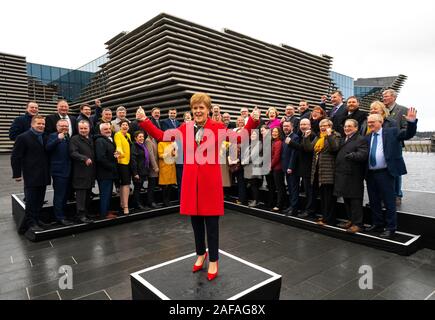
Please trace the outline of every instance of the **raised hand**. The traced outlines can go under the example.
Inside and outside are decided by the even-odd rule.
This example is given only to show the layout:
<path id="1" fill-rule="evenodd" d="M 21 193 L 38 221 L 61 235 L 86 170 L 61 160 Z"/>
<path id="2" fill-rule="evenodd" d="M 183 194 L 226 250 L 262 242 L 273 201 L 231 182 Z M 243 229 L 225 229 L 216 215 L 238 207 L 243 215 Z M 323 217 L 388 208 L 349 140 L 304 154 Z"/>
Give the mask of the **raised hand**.
<path id="1" fill-rule="evenodd" d="M 258 121 L 260 117 L 260 114 L 261 112 L 257 106 L 253 109 L 253 110 L 251 114 L 252 119 L 256 121 Z"/>
<path id="2" fill-rule="evenodd" d="M 138 121 L 142 121 L 146 119 L 147 118 L 145 112 L 142 107 L 139 107 L 136 112 L 136 118 Z"/>
<path id="3" fill-rule="evenodd" d="M 411 107 L 408 110 L 407 116 L 404 116 L 406 120 L 410 122 L 414 122 L 416 120 L 417 116 L 417 110 L 415 108 Z"/>

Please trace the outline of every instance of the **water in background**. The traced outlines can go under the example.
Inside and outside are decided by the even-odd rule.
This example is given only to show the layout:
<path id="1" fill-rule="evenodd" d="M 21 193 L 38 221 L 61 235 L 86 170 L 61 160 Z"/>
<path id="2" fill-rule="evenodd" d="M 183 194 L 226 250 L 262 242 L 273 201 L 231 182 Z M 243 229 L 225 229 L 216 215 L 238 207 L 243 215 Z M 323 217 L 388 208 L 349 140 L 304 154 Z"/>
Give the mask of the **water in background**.
<path id="1" fill-rule="evenodd" d="M 424 153 L 408 152 L 404 152 L 403 154 L 407 168 L 408 174 L 403 176 L 402 189 L 407 190 L 422 191 L 435 192 L 435 153 Z"/>

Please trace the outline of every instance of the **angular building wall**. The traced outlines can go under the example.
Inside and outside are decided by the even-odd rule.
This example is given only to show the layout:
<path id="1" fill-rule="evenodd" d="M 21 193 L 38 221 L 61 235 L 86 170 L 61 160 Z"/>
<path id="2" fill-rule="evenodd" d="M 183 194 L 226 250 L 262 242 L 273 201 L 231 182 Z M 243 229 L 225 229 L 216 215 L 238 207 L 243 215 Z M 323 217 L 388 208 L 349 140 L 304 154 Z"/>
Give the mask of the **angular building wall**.
<path id="1" fill-rule="evenodd" d="M 195 92 L 202 91 L 211 95 L 213 104 L 217 104 L 234 116 L 238 114 L 241 107 L 259 106 L 264 110 L 269 106 L 276 106 L 282 110 L 288 104 L 298 104 L 300 99 L 305 99 L 316 105 L 323 94 L 328 94 L 331 86 L 331 80 L 329 76 L 332 58 L 328 56 L 317 56 L 285 45 L 277 46 L 259 41 L 227 29 L 223 33 L 165 14 L 161 14 L 129 33 L 121 33 L 106 43 L 109 60 L 101 69 L 106 84 L 102 87 L 98 87 L 95 82 L 90 85 L 101 90 L 89 90 L 88 95 L 83 95 L 76 105 L 84 101 L 91 101 L 99 95 L 104 105 L 114 108 L 123 104 L 132 116 L 136 107 L 141 105 L 148 111 L 153 107 L 160 107 L 164 117 L 169 107 L 176 107 L 180 113 L 188 109 L 190 96 Z"/>
<path id="2" fill-rule="evenodd" d="M 10 54 L 0 53 L 0 152 L 6 152 L 10 150 L 13 144 L 9 139 L 9 129 L 12 122 L 15 117 L 23 113 L 24 113 L 26 104 L 28 101 L 28 81 L 26 67 L 26 61 L 25 57 Z"/>

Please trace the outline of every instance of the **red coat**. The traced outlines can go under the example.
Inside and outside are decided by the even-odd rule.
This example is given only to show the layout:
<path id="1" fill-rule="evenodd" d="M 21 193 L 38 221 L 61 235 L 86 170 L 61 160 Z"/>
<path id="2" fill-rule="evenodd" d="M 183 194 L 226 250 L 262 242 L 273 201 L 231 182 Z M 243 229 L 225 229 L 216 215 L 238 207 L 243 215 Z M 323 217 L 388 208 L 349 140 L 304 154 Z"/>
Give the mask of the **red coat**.
<path id="1" fill-rule="evenodd" d="M 194 122 L 183 123 L 178 129 L 172 129 L 180 134 L 183 147 L 183 173 L 181 189 L 180 214 L 187 215 L 214 216 L 224 214 L 224 202 L 221 169 L 218 161 L 220 142 L 218 139 L 218 129 L 224 129 L 230 136 L 238 135 L 234 131 L 226 129 L 223 123 L 208 119 L 204 127 L 210 130 L 214 133 L 214 137 L 210 138 L 205 135 L 199 146 L 204 150 L 202 154 L 206 155 L 210 151 L 215 153 L 211 156 L 214 161 L 206 161 L 202 164 L 198 164 L 198 159 L 194 156 L 198 148 L 194 138 Z M 151 121 L 147 120 L 140 122 L 140 126 L 150 135 L 159 141 L 163 140 L 163 131 L 154 126 Z M 259 124 L 250 117 L 245 127 L 249 131 Z M 191 151 L 187 154 L 186 150 L 192 150 L 189 146 L 193 147 L 194 153 Z"/>

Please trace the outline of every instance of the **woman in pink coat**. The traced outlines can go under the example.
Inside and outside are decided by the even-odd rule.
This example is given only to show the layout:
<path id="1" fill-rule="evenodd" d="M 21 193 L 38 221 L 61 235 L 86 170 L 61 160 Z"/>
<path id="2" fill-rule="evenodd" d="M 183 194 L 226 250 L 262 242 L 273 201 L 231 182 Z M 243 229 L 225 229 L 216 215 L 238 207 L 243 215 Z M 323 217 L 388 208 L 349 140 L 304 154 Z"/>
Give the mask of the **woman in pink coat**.
<path id="1" fill-rule="evenodd" d="M 137 115 L 141 127 L 150 135 L 159 141 L 167 141 L 176 135 L 182 142 L 183 156 L 183 173 L 181 189 L 180 214 L 191 216 L 192 227 L 194 231 L 197 259 L 193 267 L 193 272 L 201 270 L 207 257 L 205 241 L 205 228 L 207 232 L 207 241 L 209 249 L 208 281 L 214 279 L 218 273 L 219 216 L 224 215 L 224 208 L 223 191 L 221 170 L 219 160 L 219 148 L 226 135 L 233 139 L 238 139 L 245 134 L 247 138 L 250 132 L 238 133 L 226 129 L 223 123 L 214 121 L 208 117 L 211 107 L 211 99 L 206 93 L 196 93 L 191 97 L 190 105 L 194 121 L 183 123 L 179 128 L 163 132 L 154 126 L 150 120 L 145 118 L 144 114 Z M 248 131 L 258 126 L 259 111 L 255 109 L 245 127 Z"/>

